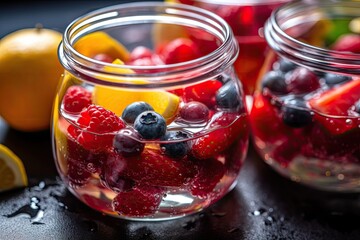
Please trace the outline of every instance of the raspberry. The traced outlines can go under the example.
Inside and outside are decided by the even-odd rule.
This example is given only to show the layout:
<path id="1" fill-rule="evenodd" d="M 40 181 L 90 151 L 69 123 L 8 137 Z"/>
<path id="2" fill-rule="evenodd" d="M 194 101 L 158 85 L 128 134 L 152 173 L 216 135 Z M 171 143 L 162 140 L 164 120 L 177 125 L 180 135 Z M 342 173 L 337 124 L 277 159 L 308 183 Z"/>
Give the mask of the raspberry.
<path id="1" fill-rule="evenodd" d="M 120 192 L 113 200 L 113 207 L 114 211 L 118 212 L 119 215 L 124 215 L 130 217 L 137 217 L 146 216 L 154 214 L 157 210 L 161 202 L 164 191 L 160 188 L 149 186 L 138 186 L 127 192 Z"/>
<path id="2" fill-rule="evenodd" d="M 84 108 L 88 107 L 91 103 L 91 92 L 90 92 L 83 87 L 79 86 L 73 86 L 69 87 L 65 95 L 63 100 L 64 108 L 67 112 L 73 113 L 77 113 L 81 112 Z"/>
<path id="3" fill-rule="evenodd" d="M 107 148 L 112 146 L 113 139 L 116 132 L 121 129 L 125 127 L 125 123 L 111 111 L 107 110 L 100 106 L 97 106 L 92 104 L 82 111 L 77 121 L 81 129 L 68 129 L 70 135 L 80 143 L 84 148 L 89 150 L 96 151 Z"/>

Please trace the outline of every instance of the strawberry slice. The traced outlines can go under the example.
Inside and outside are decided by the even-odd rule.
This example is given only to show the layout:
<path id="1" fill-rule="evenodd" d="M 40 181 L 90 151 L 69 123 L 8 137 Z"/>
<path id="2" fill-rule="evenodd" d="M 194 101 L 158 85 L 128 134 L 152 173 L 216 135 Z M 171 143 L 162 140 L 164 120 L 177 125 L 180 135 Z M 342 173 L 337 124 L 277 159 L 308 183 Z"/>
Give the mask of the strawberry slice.
<path id="1" fill-rule="evenodd" d="M 273 105 L 269 99 L 263 95 L 258 93 L 254 95 L 254 101 L 253 106 L 250 113 L 250 122 L 255 140 L 259 139 L 261 141 L 274 143 L 285 138 L 285 137 L 291 133 L 292 129 L 284 124 L 281 119 L 280 112 L 275 105 Z"/>
<path id="2" fill-rule="evenodd" d="M 219 112 L 215 114 L 210 122 L 207 126 L 205 130 L 216 129 L 201 137 L 195 141 L 192 147 L 191 153 L 193 157 L 200 159 L 205 159 L 213 157 L 222 152 L 231 146 L 235 141 L 241 137 L 247 137 L 246 134 L 248 132 L 243 130 L 247 128 L 247 122 L 243 117 L 239 117 L 237 114 L 229 112 Z"/>
<path id="3" fill-rule="evenodd" d="M 226 170 L 224 166 L 224 164 L 217 160 L 213 159 L 208 159 L 203 161 L 199 161 L 199 173 L 190 184 L 190 190 L 192 195 L 201 198 L 205 198 L 209 196 L 209 194 L 211 194 L 215 187 L 224 175 Z"/>
<path id="4" fill-rule="evenodd" d="M 356 34 L 345 34 L 341 36 L 340 36 L 331 48 L 332 50 L 349 52 L 358 53 L 360 53 L 360 35 Z"/>
<path id="5" fill-rule="evenodd" d="M 325 92 L 318 98 L 314 98 L 309 101 L 310 105 L 313 109 L 325 114 L 331 115 L 342 116 L 347 116 L 350 108 L 354 105 L 356 101 L 360 99 L 360 78 L 348 82 L 338 87 Z"/>
<path id="6" fill-rule="evenodd" d="M 124 158 L 125 162 L 126 160 L 125 167 L 126 166 L 121 175 L 126 178 L 131 179 L 137 182 L 149 185 L 156 186 L 161 186 L 178 187 L 186 185 L 198 172 L 196 166 L 185 158 L 180 160 L 176 160 L 162 154 L 159 150 L 155 150 L 145 149 L 141 155 L 130 157 Z"/>
<path id="7" fill-rule="evenodd" d="M 347 131 L 352 129 L 357 128 L 359 119 L 353 118 L 350 123 L 347 118 L 339 118 L 339 116 L 349 116 L 351 109 L 360 98 L 360 80 L 359 78 L 345 83 L 340 86 L 325 92 L 318 97 L 314 98 L 309 101 L 311 108 L 318 112 L 314 116 L 315 120 L 319 121 L 326 129 L 333 134 L 342 134 Z M 321 114 L 332 115 L 336 117 L 324 116 Z"/>
<path id="8" fill-rule="evenodd" d="M 159 207 L 164 193 L 162 189 L 160 188 L 149 186 L 138 186 L 127 192 L 120 192 L 113 200 L 112 205 L 113 203 L 113 208 L 118 214 L 127 216 L 132 217 L 138 217 L 151 215 L 155 213 Z"/>
<path id="9" fill-rule="evenodd" d="M 215 101 L 216 103 L 215 96 L 217 91 L 222 87 L 222 83 L 220 81 L 213 79 L 215 80 L 210 80 L 188 87 L 187 86 L 184 90 L 183 95 L 184 102 L 188 102 L 195 101 L 200 102 L 206 105 L 207 107 L 212 108 L 215 106 Z"/>

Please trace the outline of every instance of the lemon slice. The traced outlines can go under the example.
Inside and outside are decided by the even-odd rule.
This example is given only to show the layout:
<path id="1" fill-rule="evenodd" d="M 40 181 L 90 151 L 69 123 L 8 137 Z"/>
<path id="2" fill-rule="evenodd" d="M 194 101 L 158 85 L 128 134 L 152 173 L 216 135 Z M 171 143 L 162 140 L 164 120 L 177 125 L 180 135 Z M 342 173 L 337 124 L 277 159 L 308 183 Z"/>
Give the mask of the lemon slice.
<path id="1" fill-rule="evenodd" d="M 151 105 L 157 113 L 161 114 L 165 119 L 168 124 L 173 120 L 175 116 L 178 111 L 180 100 L 178 96 L 168 92 L 160 90 L 149 90 L 151 91 L 144 90 L 106 87 L 98 85 L 94 87 L 93 94 L 93 102 L 115 113 L 116 115 L 121 116 L 124 109 L 130 104 L 137 101 L 143 101 Z M 122 73 L 132 73 L 132 70 L 128 69 L 117 69 L 117 72 Z M 132 83 L 145 83 L 146 81 L 139 79 Z M 120 60 L 116 60 L 112 63 L 119 64 L 123 64 Z M 105 79 L 112 81 L 121 81 L 121 79 L 117 79 Z"/>
<path id="2" fill-rule="evenodd" d="M 27 176 L 22 162 L 10 149 L 0 143 L 0 192 L 20 187 L 24 187 L 28 185 Z"/>
<path id="3" fill-rule="evenodd" d="M 126 48 L 126 47 L 106 33 L 99 31 L 87 35 L 79 39 L 74 45 L 74 49 L 80 53 L 86 56 L 91 58 L 98 54 L 105 54 L 109 56 L 114 59 L 118 58 L 124 61 L 128 61 L 130 57 L 130 54 Z"/>

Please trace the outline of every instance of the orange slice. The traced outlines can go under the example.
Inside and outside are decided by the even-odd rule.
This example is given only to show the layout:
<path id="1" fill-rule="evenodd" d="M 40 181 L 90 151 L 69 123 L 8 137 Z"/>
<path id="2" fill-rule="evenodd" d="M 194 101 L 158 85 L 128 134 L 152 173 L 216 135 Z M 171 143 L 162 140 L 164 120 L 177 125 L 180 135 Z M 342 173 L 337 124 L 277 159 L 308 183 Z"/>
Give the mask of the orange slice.
<path id="1" fill-rule="evenodd" d="M 157 113 L 161 114 L 169 124 L 173 120 L 179 108 L 180 100 L 178 96 L 166 91 L 160 90 L 145 90 L 118 88 L 108 87 L 96 85 L 94 89 L 93 94 L 93 102 L 115 113 L 116 115 L 121 116 L 124 109 L 130 104 L 137 101 L 143 101 L 151 105 Z M 117 69 L 120 71 L 126 73 L 130 73 L 133 72 L 129 69 Z M 143 83 L 146 81 L 139 79 L 133 82 L 136 83 Z M 121 61 L 117 60 L 112 63 L 119 64 L 123 64 Z M 111 81 L 121 81 L 121 79 L 117 79 L 105 79 Z"/>
<path id="2" fill-rule="evenodd" d="M 99 31 L 100 32 L 95 32 L 85 36 L 79 39 L 74 45 L 74 49 L 83 55 L 92 58 L 98 54 L 104 54 L 114 59 L 120 59 L 123 61 L 128 61 L 130 57 L 130 54 L 126 48 L 126 47 L 106 33 Z"/>
<path id="3" fill-rule="evenodd" d="M 23 187 L 27 186 L 28 184 L 27 176 L 22 162 L 11 150 L 4 145 L 0 144 L 0 192 L 16 188 Z"/>

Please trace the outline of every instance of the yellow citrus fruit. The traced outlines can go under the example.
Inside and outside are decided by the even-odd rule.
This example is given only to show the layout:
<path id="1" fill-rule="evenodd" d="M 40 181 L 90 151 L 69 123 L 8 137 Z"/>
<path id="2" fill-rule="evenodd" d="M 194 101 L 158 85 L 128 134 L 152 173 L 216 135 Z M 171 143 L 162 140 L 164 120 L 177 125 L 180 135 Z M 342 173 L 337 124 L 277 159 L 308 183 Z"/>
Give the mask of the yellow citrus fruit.
<path id="1" fill-rule="evenodd" d="M 52 105 L 58 83 L 63 69 L 58 59 L 57 53 L 57 49 L 62 38 L 61 33 L 50 29 L 32 28 L 19 30 L 9 34 L 0 40 L 0 115 L 6 120 L 9 125 L 15 129 L 23 131 L 35 131 L 48 129 L 50 125 L 50 120 Z"/>
<path id="2" fill-rule="evenodd" d="M 98 54 L 104 54 L 114 59 L 120 59 L 123 61 L 128 61 L 130 57 L 130 54 L 126 48 L 126 47 L 106 33 L 99 31 L 100 32 L 95 32 L 87 35 L 79 39 L 74 45 L 74 49 L 83 55 L 87 57 L 92 58 Z"/>
<path id="3" fill-rule="evenodd" d="M 4 145 L 0 144 L 0 192 L 16 188 L 23 187 L 27 186 L 28 184 L 27 176 L 22 162 L 11 150 Z"/>
<path id="4" fill-rule="evenodd" d="M 169 92 L 161 90 L 145 90 L 133 89 L 117 88 L 101 86 L 97 85 L 94 89 L 93 94 L 93 103 L 100 105 L 109 110 L 120 116 L 121 116 L 124 109 L 130 104 L 137 101 L 143 101 L 151 105 L 157 113 L 161 114 L 169 124 L 173 120 L 178 110 L 180 101 L 179 97 Z M 127 73 L 133 72 L 129 69 L 121 69 L 122 72 Z M 144 80 L 139 79 L 133 82 L 136 83 L 144 83 Z M 114 61 L 115 64 L 122 64 L 122 62 L 118 60 Z M 112 81 L 122 81 L 117 79 Z"/>

